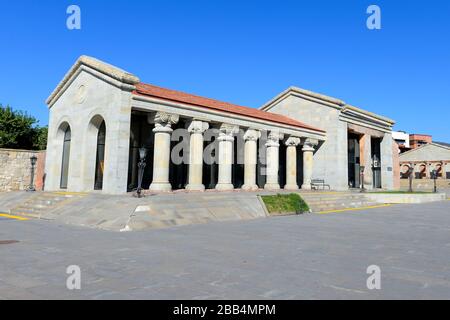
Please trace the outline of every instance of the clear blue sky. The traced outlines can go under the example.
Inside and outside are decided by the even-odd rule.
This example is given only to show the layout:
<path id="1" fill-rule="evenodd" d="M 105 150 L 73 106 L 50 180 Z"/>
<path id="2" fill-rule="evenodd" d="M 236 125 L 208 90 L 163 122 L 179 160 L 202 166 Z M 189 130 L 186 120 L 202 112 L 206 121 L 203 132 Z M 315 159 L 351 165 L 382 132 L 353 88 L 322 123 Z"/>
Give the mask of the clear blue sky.
<path id="1" fill-rule="evenodd" d="M 79 55 L 86 54 L 107 61 L 137 75 L 145 82 L 252 107 L 258 107 L 289 86 L 294 85 L 342 99 L 349 103 L 398 120 L 396 128 L 415 133 L 430 133 L 437 140 L 450 142 L 450 0 L 415 1 L 407 0 L 354 0 L 336 1 L 316 0 L 276 1 L 214 0 L 170 1 L 166 0 L 128 1 L 85 0 L 31 1 L 0 1 L 0 103 L 26 110 L 39 119 L 41 125 L 47 124 L 48 112 L 44 101 Z M 79 5 L 82 11 L 82 30 L 72 32 L 66 28 L 66 8 L 72 4 Z M 366 9 L 371 4 L 380 5 L 382 12 L 382 31 L 371 31 L 366 28 Z"/>

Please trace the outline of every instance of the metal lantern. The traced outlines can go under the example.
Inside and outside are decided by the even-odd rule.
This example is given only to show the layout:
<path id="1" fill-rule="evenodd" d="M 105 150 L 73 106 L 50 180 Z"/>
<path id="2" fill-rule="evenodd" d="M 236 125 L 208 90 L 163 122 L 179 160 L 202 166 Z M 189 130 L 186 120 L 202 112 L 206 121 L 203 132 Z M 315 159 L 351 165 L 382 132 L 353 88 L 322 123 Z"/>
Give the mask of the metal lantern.
<path id="1" fill-rule="evenodd" d="M 434 185 L 433 192 L 436 193 L 437 193 L 437 181 L 438 175 L 437 170 L 433 169 L 431 173 L 432 177 L 433 181 L 434 179 Z"/>
<path id="2" fill-rule="evenodd" d="M 142 196 L 142 184 L 144 172 L 146 165 L 145 159 L 146 159 L 147 154 L 148 150 L 144 147 L 141 147 L 139 150 L 139 155 L 140 159 L 138 163 L 138 184 L 136 192 L 138 198 L 141 198 Z"/>

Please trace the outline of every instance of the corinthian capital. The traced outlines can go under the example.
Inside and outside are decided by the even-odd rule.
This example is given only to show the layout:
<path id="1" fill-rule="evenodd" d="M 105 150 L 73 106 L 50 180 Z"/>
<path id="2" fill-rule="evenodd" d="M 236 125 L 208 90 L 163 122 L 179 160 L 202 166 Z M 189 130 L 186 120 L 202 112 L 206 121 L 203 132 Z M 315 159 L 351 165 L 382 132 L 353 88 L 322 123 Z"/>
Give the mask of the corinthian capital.
<path id="1" fill-rule="evenodd" d="M 248 129 L 244 135 L 244 140 L 247 141 L 257 141 L 261 136 L 261 132 L 257 130 L 252 129 Z"/>
<path id="2" fill-rule="evenodd" d="M 307 138 L 304 142 L 304 146 L 310 147 L 314 148 L 318 146 L 319 142 L 317 139 Z"/>
<path id="3" fill-rule="evenodd" d="M 268 147 L 279 147 L 279 141 L 284 138 L 284 135 L 281 133 L 277 131 L 271 131 L 268 136 L 267 142 L 266 145 Z"/>
<path id="4" fill-rule="evenodd" d="M 197 120 L 192 120 L 188 125 L 188 131 L 191 133 L 203 133 L 207 130 L 209 129 L 209 123 L 203 121 Z"/>
<path id="5" fill-rule="evenodd" d="M 219 136 L 219 140 L 224 140 L 222 141 L 229 140 L 234 140 L 234 138 L 233 136 L 239 132 L 239 127 L 234 125 L 226 124 L 222 124 L 219 130 L 220 130 Z"/>
<path id="6" fill-rule="evenodd" d="M 155 125 L 156 124 L 158 124 L 164 126 L 169 127 L 174 124 L 177 124 L 179 120 L 179 115 L 175 114 L 172 114 L 164 112 L 157 112 L 154 118 Z"/>
<path id="7" fill-rule="evenodd" d="M 155 123 L 155 127 L 154 132 L 172 132 L 171 126 L 178 123 L 179 119 L 179 115 L 167 113 L 165 112 L 157 112 L 152 120 L 150 118 L 150 122 Z"/>
<path id="8" fill-rule="evenodd" d="M 300 138 L 291 136 L 291 137 L 288 138 L 285 143 L 286 146 L 292 146 L 296 147 L 300 144 L 301 140 Z"/>

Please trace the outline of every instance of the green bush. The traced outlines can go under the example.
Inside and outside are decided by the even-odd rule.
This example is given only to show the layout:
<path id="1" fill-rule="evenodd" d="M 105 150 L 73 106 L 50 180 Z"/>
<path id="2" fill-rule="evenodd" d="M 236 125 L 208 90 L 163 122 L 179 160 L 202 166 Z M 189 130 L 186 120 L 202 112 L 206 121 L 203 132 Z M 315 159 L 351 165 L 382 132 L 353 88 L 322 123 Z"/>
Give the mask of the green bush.
<path id="1" fill-rule="evenodd" d="M 262 199 L 267 209 L 270 214 L 293 214 L 291 213 L 300 214 L 310 211 L 309 207 L 299 194 L 293 193 L 291 194 L 279 194 L 275 195 L 261 196 Z"/>

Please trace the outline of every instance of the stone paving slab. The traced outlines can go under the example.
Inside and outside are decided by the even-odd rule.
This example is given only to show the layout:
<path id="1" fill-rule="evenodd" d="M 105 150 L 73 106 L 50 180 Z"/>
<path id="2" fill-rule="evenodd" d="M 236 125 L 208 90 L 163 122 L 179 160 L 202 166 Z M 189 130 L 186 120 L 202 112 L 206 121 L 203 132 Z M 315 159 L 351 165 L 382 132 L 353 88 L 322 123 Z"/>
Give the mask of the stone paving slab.
<path id="1" fill-rule="evenodd" d="M 286 191 L 270 192 L 261 190 L 257 192 L 214 192 L 210 191 L 202 193 L 180 192 L 165 194 L 150 194 L 143 198 L 139 199 L 132 197 L 131 194 L 119 196 L 104 195 L 97 193 L 69 195 L 65 201 L 60 199 L 54 204 L 37 214 L 38 218 L 55 221 L 60 223 L 113 231 L 136 231 L 209 223 L 216 221 L 248 220 L 266 217 L 265 209 L 258 199 L 258 195 L 282 193 L 290 193 Z M 356 202 L 347 198 L 360 197 L 361 193 L 341 192 L 301 192 L 300 194 L 308 201 L 311 201 L 311 207 L 322 207 L 329 211 L 329 205 L 327 201 L 337 201 L 330 199 L 342 197 L 342 208 L 366 206 L 364 201 Z M 40 193 L 12 192 L 0 194 L 0 211 L 7 213 L 17 207 L 23 207 L 24 203 L 33 203 L 33 197 L 39 197 Z M 45 199 L 51 199 L 53 193 L 41 193 Z M 64 197 L 64 193 L 55 193 L 58 198 Z"/>
<path id="2" fill-rule="evenodd" d="M 23 203 L 30 198 L 36 194 L 29 192 L 0 192 L 0 212 L 4 213 L 8 213 L 11 208 L 19 205 Z"/>
<path id="3" fill-rule="evenodd" d="M 216 221 L 225 221 L 253 219 L 266 217 L 264 209 L 259 201 L 256 193 L 213 193 L 185 194 L 166 194 L 151 197 L 146 204 L 138 206 L 133 214 L 127 224 L 126 230 L 131 231 L 162 228 L 194 224 L 201 224 Z"/>
<path id="4" fill-rule="evenodd" d="M 120 233 L 71 226 L 39 220 L 19 221 L 0 221 L 0 239 L 20 240 L 17 244 L 0 246 L 1 265 L 0 270 L 0 298 L 8 299 L 252 299 L 450 299 L 450 200 L 438 203 L 415 205 L 401 205 L 363 211 L 321 215 L 314 214 L 194 225 L 142 232 Z M 82 290 L 70 291 L 65 288 L 67 265 L 79 265 L 82 271 Z M 374 264 L 380 266 L 382 273 L 382 289 L 371 291 L 366 288 L 367 267 Z"/>

